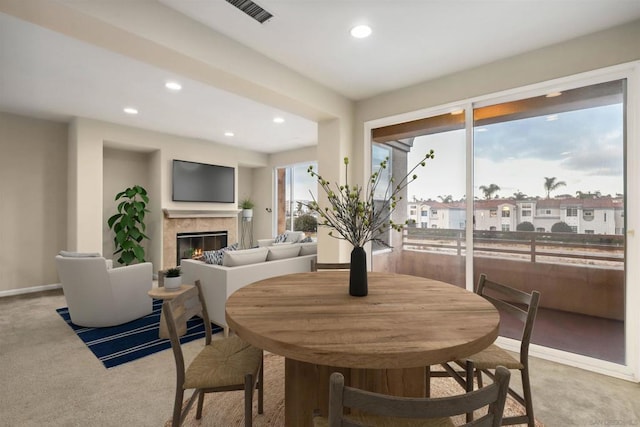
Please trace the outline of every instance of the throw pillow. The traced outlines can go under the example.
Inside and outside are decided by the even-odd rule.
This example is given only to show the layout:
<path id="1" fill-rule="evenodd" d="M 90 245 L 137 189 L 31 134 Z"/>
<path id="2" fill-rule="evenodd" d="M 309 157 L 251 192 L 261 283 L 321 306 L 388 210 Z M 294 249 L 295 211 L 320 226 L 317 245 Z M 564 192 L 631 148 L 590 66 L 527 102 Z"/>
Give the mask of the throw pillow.
<path id="1" fill-rule="evenodd" d="M 297 257 L 300 251 L 300 244 L 289 243 L 289 244 L 271 246 L 268 248 L 267 261 Z"/>
<path id="2" fill-rule="evenodd" d="M 309 236 L 306 237 L 299 242 L 301 243 L 309 243 L 313 241 L 311 237 Z"/>
<path id="3" fill-rule="evenodd" d="M 263 248 L 247 249 L 244 250 L 230 251 L 225 252 L 222 266 L 231 267 L 245 265 L 260 263 L 265 261 L 268 253 L 268 248 L 264 247 Z"/>
<path id="4" fill-rule="evenodd" d="M 203 254 L 202 259 L 205 263 L 218 265 L 222 265 L 224 257 L 224 253 L 230 251 L 235 251 L 238 247 L 238 243 L 234 243 L 234 244 L 223 248 L 218 250 L 210 251 L 204 251 Z"/>
<path id="5" fill-rule="evenodd" d="M 285 241 L 288 242 L 298 243 L 305 236 L 304 232 L 300 231 L 285 231 L 286 238 Z"/>
<path id="6" fill-rule="evenodd" d="M 285 242 L 286 238 L 287 238 L 287 234 L 285 233 L 284 233 L 277 235 L 275 238 L 274 243 L 281 243 Z"/>
<path id="7" fill-rule="evenodd" d="M 302 256 L 306 255 L 317 254 L 317 242 L 309 242 L 307 243 L 301 243 L 300 246 L 301 247 L 299 255 Z"/>
<path id="8" fill-rule="evenodd" d="M 84 257 L 101 257 L 101 254 L 96 252 L 94 253 L 71 252 L 69 251 L 61 251 L 60 250 L 59 255 L 63 257 L 79 257 L 77 258 Z"/>

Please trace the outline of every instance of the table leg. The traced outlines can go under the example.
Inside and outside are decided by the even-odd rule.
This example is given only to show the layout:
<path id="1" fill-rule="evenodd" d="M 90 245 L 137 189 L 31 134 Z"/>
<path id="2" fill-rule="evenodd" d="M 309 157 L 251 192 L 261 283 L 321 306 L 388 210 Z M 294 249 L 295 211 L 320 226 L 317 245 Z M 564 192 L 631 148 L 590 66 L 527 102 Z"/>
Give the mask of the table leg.
<path id="1" fill-rule="evenodd" d="M 159 327 L 159 338 L 164 339 L 168 339 L 170 338 L 167 325 L 166 324 L 164 309 L 161 309 L 161 313 Z"/>
<path id="2" fill-rule="evenodd" d="M 322 416 L 327 416 L 328 412 L 329 388 L 329 378 L 332 372 L 341 372 L 345 378 L 345 384 L 355 387 L 390 395 L 420 397 L 425 396 L 425 368 L 393 369 L 388 370 L 378 369 L 354 369 L 312 364 L 285 358 L 285 426 L 296 427 L 312 426 L 312 414 L 317 408 Z"/>

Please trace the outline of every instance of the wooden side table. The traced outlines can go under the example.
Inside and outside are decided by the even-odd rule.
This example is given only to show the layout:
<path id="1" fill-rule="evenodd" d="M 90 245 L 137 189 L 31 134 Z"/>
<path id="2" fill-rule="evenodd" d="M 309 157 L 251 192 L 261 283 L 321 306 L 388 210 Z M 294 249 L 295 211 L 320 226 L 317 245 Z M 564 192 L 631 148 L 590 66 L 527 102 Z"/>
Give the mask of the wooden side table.
<path id="1" fill-rule="evenodd" d="M 182 284 L 179 289 L 168 290 L 164 287 L 153 288 L 147 292 L 151 298 L 163 300 L 170 300 L 176 297 L 184 292 L 189 289 L 194 287 L 194 285 L 190 285 Z M 169 337 L 165 319 L 164 318 L 164 311 L 162 310 L 161 312 L 159 330 L 159 337 L 168 339 Z"/>

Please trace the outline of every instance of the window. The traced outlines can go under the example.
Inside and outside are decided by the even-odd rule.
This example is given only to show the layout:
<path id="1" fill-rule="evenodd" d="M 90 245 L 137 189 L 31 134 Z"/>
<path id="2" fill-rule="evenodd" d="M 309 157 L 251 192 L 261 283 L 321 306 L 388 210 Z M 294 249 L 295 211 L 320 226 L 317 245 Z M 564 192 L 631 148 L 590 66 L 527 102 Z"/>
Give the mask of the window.
<path id="1" fill-rule="evenodd" d="M 491 209 L 489 213 L 491 218 L 496 217 L 497 217 L 497 210 L 495 209 Z"/>
<path id="2" fill-rule="evenodd" d="M 501 229 L 503 232 L 507 232 L 510 231 L 510 227 L 509 224 L 502 224 Z"/>
<path id="3" fill-rule="evenodd" d="M 389 185 L 393 174 L 400 175 L 395 170 L 395 166 L 393 162 L 393 153 L 391 147 L 381 144 L 372 144 L 372 173 L 379 173 L 381 176 L 374 195 L 374 209 L 382 209 L 383 201 L 386 197 L 385 193 Z M 387 245 L 392 247 L 391 237 L 392 229 L 376 237 Z M 398 223 L 407 221 L 406 213 L 402 213 L 396 211 L 392 219 Z M 372 241 L 372 247 L 373 251 L 388 248 L 385 245 L 376 241 Z M 388 165 L 385 169 L 381 169 L 379 164 L 388 158 Z M 415 216 L 415 212 L 416 205 L 410 215 Z M 403 215 L 400 219 L 395 215 Z"/>
<path id="4" fill-rule="evenodd" d="M 312 166 L 317 170 L 317 162 L 310 162 L 308 163 L 300 164 L 278 168 L 276 170 L 276 215 L 277 223 L 274 235 L 282 233 L 286 230 L 303 231 L 308 235 L 314 235 L 317 230 L 317 218 L 308 213 L 304 205 L 312 200 L 312 195 L 317 199 L 317 186 L 316 182 L 307 172 L 308 167 Z"/>
<path id="5" fill-rule="evenodd" d="M 576 226 L 570 226 L 571 229 L 573 233 L 577 233 L 578 231 L 578 227 Z"/>
<path id="6" fill-rule="evenodd" d="M 502 213 L 502 217 L 505 218 L 509 218 L 510 216 L 510 210 L 507 208 L 503 208 Z"/>
<path id="7" fill-rule="evenodd" d="M 522 216 L 525 217 L 529 217 L 533 214 L 532 213 L 531 209 L 523 209 L 522 212 Z"/>
<path id="8" fill-rule="evenodd" d="M 432 216 L 437 216 L 438 212 L 437 209 L 432 209 L 431 212 Z"/>
<path id="9" fill-rule="evenodd" d="M 577 215 L 577 211 L 578 211 L 576 207 L 566 208 L 566 216 L 569 217 L 576 217 Z"/>
<path id="10" fill-rule="evenodd" d="M 422 212 L 421 210 L 421 216 L 426 217 L 428 217 L 429 212 L 427 210 L 423 210 Z"/>
<path id="11" fill-rule="evenodd" d="M 545 232 L 545 228 L 541 227 L 539 227 L 535 229 L 537 230 L 535 231 L 540 232 Z"/>
<path id="12" fill-rule="evenodd" d="M 594 230 L 584 230 L 585 234 L 594 234 Z"/>

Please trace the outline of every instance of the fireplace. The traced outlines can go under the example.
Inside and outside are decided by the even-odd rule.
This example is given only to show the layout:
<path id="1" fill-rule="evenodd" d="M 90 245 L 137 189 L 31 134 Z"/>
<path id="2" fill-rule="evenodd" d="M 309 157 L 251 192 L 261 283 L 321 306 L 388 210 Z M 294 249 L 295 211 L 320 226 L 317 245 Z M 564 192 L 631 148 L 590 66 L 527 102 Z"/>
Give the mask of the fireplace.
<path id="1" fill-rule="evenodd" d="M 177 265 L 180 265 L 181 259 L 189 259 L 201 256 L 203 251 L 217 250 L 227 246 L 228 235 L 227 231 L 205 231 L 201 232 L 184 232 L 176 234 L 176 255 Z"/>

